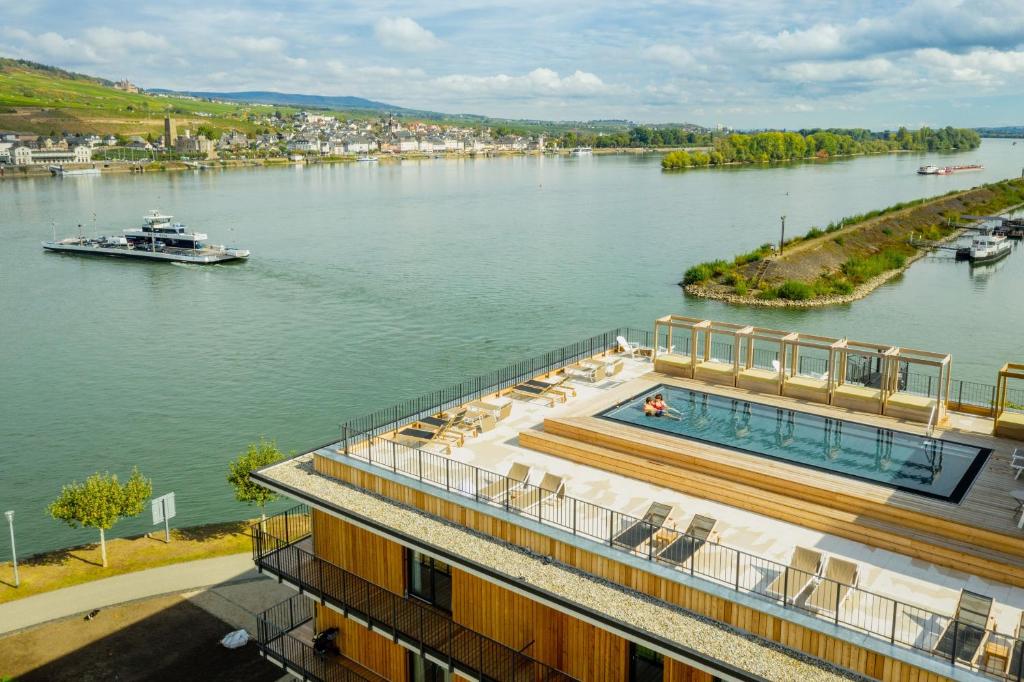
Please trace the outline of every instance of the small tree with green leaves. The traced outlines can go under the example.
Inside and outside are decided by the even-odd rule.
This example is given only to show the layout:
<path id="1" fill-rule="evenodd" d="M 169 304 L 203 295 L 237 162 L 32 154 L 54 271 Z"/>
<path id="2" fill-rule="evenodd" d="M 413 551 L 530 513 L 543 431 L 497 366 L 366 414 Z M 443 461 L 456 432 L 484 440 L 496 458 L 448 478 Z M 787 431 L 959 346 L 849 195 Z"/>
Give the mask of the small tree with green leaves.
<path id="1" fill-rule="evenodd" d="M 249 443 L 246 452 L 241 454 L 237 459 L 229 464 L 229 473 L 226 480 L 235 488 L 235 496 L 238 501 L 259 506 L 261 513 L 261 521 L 266 519 L 264 506 L 278 498 L 277 494 L 252 480 L 249 474 L 253 471 L 274 464 L 282 459 L 282 453 L 278 450 L 274 441 L 267 441 L 261 437 L 258 443 Z"/>
<path id="2" fill-rule="evenodd" d="M 82 483 L 74 482 L 62 487 L 61 495 L 48 506 L 48 512 L 53 518 L 63 521 L 73 528 L 82 527 L 99 528 L 102 563 L 103 567 L 107 566 L 105 531 L 110 529 L 122 518 L 137 516 L 144 510 L 145 503 L 152 494 L 152 482 L 141 475 L 137 468 L 133 468 L 131 476 L 124 484 L 120 483 L 116 475 L 95 473 Z"/>

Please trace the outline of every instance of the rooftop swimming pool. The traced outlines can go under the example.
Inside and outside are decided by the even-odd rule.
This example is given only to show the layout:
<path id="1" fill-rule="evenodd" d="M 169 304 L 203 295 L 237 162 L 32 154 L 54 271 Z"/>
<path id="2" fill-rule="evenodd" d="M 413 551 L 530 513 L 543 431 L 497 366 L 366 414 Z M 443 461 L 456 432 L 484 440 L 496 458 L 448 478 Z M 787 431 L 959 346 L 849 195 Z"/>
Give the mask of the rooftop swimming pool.
<path id="1" fill-rule="evenodd" d="M 663 385 L 645 392 L 600 413 L 599 417 L 679 436 L 873 483 L 932 498 L 960 503 L 990 454 L 990 449 L 793 410 L 687 389 Z M 663 417 L 647 416 L 643 410 L 645 397 L 661 393 L 670 409 Z"/>

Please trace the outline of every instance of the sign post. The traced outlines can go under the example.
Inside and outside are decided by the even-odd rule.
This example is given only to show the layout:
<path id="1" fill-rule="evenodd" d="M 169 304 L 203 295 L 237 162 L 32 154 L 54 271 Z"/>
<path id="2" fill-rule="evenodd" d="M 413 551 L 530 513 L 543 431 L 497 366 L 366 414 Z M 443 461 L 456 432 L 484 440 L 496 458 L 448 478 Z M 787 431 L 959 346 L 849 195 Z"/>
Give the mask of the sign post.
<path id="1" fill-rule="evenodd" d="M 15 539 L 13 522 L 14 516 L 14 511 L 12 510 L 4 512 L 9 524 L 12 558 L 14 585 L 16 588 L 20 586 L 16 551 L 15 546 Z"/>
<path id="2" fill-rule="evenodd" d="M 176 517 L 175 500 L 175 494 L 172 492 L 151 500 L 153 524 L 155 525 L 163 523 L 165 530 L 165 542 L 170 544 L 169 522 L 170 518 Z"/>

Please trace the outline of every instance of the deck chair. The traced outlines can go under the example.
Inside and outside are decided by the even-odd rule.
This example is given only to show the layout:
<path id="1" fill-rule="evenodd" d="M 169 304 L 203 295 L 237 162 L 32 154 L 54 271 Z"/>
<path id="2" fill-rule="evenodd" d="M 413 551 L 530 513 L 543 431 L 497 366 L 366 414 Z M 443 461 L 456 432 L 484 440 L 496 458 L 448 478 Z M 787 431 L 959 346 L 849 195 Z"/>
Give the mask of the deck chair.
<path id="1" fill-rule="evenodd" d="M 503 477 L 485 486 L 478 491 L 478 496 L 487 500 L 499 502 L 503 500 L 505 496 L 510 494 L 517 490 L 527 481 L 530 471 L 530 467 L 517 462 L 512 464 L 507 474 Z"/>
<path id="2" fill-rule="evenodd" d="M 791 603 L 801 594 L 818 574 L 821 569 L 824 554 L 816 550 L 798 546 L 794 550 L 787 569 L 780 573 L 767 588 L 767 594 Z"/>
<path id="3" fill-rule="evenodd" d="M 398 431 L 395 441 L 406 446 L 411 444 L 417 447 L 430 444 L 436 444 L 442 446 L 446 454 L 451 455 L 451 442 L 441 437 L 441 432 L 433 430 L 423 429 L 412 427 L 407 427 Z"/>
<path id="4" fill-rule="evenodd" d="M 538 486 L 528 486 L 524 489 L 517 490 L 509 494 L 509 508 L 522 512 L 535 505 L 541 504 L 552 498 L 561 498 L 564 494 L 564 482 L 562 478 L 546 472 Z"/>
<path id="5" fill-rule="evenodd" d="M 824 614 L 835 615 L 852 590 L 857 584 L 859 576 L 859 568 L 856 563 L 833 557 L 829 557 L 823 573 L 823 579 L 816 584 L 807 599 L 806 604 L 809 608 Z"/>
<path id="6" fill-rule="evenodd" d="M 691 521 L 685 532 L 681 534 L 659 552 L 657 558 L 662 561 L 688 568 L 692 560 L 707 542 L 716 542 L 718 537 L 717 528 L 718 521 L 714 518 L 697 514 Z"/>
<path id="7" fill-rule="evenodd" d="M 607 376 L 607 371 L 604 363 L 585 360 L 568 369 L 575 375 L 579 376 L 590 383 L 597 383 L 604 380 Z"/>
<path id="8" fill-rule="evenodd" d="M 555 401 L 566 402 L 567 398 L 564 393 L 552 391 L 552 387 L 539 387 L 531 385 L 527 383 L 523 383 L 513 387 L 510 391 L 510 395 L 530 399 L 539 399 L 547 401 L 550 407 L 554 407 Z"/>
<path id="9" fill-rule="evenodd" d="M 576 396 L 576 389 L 567 383 L 571 378 L 568 374 L 565 374 L 552 380 L 547 380 L 531 379 L 523 383 L 539 388 L 545 388 L 557 392 L 567 392 L 574 397 Z"/>
<path id="10" fill-rule="evenodd" d="M 510 416 L 512 404 L 510 400 L 501 398 L 500 402 L 489 402 L 482 400 L 473 401 L 467 406 L 471 411 L 481 413 L 488 413 L 492 415 L 496 421 L 500 421 Z"/>
<path id="11" fill-rule="evenodd" d="M 645 542 L 649 540 L 675 516 L 676 509 L 671 505 L 654 502 L 649 507 L 641 519 L 632 524 L 613 536 L 612 545 L 631 551 L 636 549 Z"/>
<path id="12" fill-rule="evenodd" d="M 631 345 L 624 336 L 617 336 L 616 341 L 622 352 L 631 358 L 635 359 L 638 354 L 650 353 L 651 348 Z"/>
<path id="13" fill-rule="evenodd" d="M 993 603 L 992 598 L 962 589 L 955 614 L 946 625 L 933 648 L 933 652 L 949 660 L 955 654 L 957 660 L 972 664 L 984 645 L 989 633 L 988 629 Z"/>
<path id="14" fill-rule="evenodd" d="M 438 438 L 451 441 L 459 447 L 464 445 L 466 426 L 464 422 L 467 411 L 464 409 L 447 416 L 435 416 L 420 418 L 417 423 L 424 429 L 438 432 Z"/>
<path id="15" fill-rule="evenodd" d="M 1011 467 L 1015 472 L 1014 480 L 1018 480 L 1023 473 L 1024 475 L 1024 451 L 1019 448 L 1015 448 L 1012 454 Z"/>

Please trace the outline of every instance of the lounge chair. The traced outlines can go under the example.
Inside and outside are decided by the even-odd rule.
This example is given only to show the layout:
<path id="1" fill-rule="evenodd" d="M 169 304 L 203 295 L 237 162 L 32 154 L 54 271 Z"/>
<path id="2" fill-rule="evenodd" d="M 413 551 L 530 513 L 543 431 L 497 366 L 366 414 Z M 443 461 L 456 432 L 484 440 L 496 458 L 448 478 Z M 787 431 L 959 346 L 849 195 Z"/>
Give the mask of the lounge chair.
<path id="1" fill-rule="evenodd" d="M 564 393 L 554 391 L 552 386 L 542 387 L 534 386 L 528 383 L 524 383 L 513 387 L 510 391 L 510 395 L 530 399 L 539 399 L 547 401 L 549 406 L 553 407 L 557 399 L 560 402 L 566 402 L 567 398 Z"/>
<path id="2" fill-rule="evenodd" d="M 933 653 L 948 659 L 953 658 L 955 646 L 955 656 L 958 660 L 972 664 L 984 646 L 989 634 L 989 626 L 993 604 L 992 598 L 962 589 L 955 614 L 946 625 L 933 648 Z"/>
<path id="3" fill-rule="evenodd" d="M 691 521 L 684 534 L 680 535 L 660 551 L 657 556 L 660 561 L 688 568 L 691 562 L 695 556 L 707 542 L 716 542 L 718 537 L 717 528 L 717 520 L 711 517 L 697 514 Z"/>
<path id="4" fill-rule="evenodd" d="M 834 616 L 857 583 L 859 576 L 859 568 L 856 563 L 830 556 L 825 567 L 822 580 L 817 583 L 806 600 L 806 606 L 818 612 Z"/>
<path id="5" fill-rule="evenodd" d="M 583 361 L 571 367 L 567 371 L 591 383 L 596 383 L 604 380 L 607 376 L 605 364 L 601 363 L 588 361 Z"/>
<path id="6" fill-rule="evenodd" d="M 490 413 L 496 421 L 500 421 L 511 415 L 512 401 L 506 398 L 499 398 L 492 401 L 479 400 L 469 403 L 467 407 L 473 412 Z"/>
<path id="7" fill-rule="evenodd" d="M 511 492 L 508 497 L 510 509 L 522 512 L 532 507 L 543 503 L 554 497 L 559 498 L 564 497 L 564 482 L 562 478 L 546 472 L 538 486 L 527 485 L 523 488 Z"/>
<path id="8" fill-rule="evenodd" d="M 463 447 L 467 426 L 464 421 L 468 411 L 464 409 L 453 414 L 447 415 L 427 417 L 422 418 L 415 423 L 422 429 L 436 431 L 439 439 L 452 441 L 457 447 Z"/>
<path id="9" fill-rule="evenodd" d="M 794 550 L 787 569 L 782 572 L 769 584 L 766 591 L 769 595 L 785 600 L 791 603 L 802 593 L 818 574 L 821 569 L 823 558 L 823 553 L 813 549 L 797 546 Z"/>
<path id="10" fill-rule="evenodd" d="M 547 380 L 531 379 L 523 383 L 539 388 L 546 388 L 558 392 L 567 392 L 574 397 L 576 396 L 576 389 L 567 383 L 572 377 L 567 374 L 564 374 L 552 380 Z"/>
<path id="11" fill-rule="evenodd" d="M 412 427 L 407 427 L 400 430 L 396 435 L 396 442 L 405 445 L 411 445 L 417 447 L 430 444 L 437 444 L 443 447 L 446 454 L 450 455 L 452 443 L 441 437 L 441 432 L 434 430 L 423 429 Z"/>
<path id="12" fill-rule="evenodd" d="M 649 356 L 653 350 L 649 347 L 635 346 L 631 345 L 624 336 L 617 336 L 616 341 L 622 352 L 631 358 L 635 359 L 638 354 L 642 356 Z"/>
<path id="13" fill-rule="evenodd" d="M 508 472 L 505 476 L 486 485 L 477 492 L 478 497 L 491 501 L 498 502 L 503 501 L 504 497 L 516 491 L 527 481 L 530 471 L 530 467 L 519 463 L 513 463 Z"/>
<path id="14" fill-rule="evenodd" d="M 1011 467 L 1015 472 L 1015 480 L 1020 478 L 1021 475 L 1024 474 L 1024 452 L 1019 448 L 1015 448 L 1011 460 Z"/>
<path id="15" fill-rule="evenodd" d="M 643 517 L 612 537 L 612 545 L 632 551 L 636 549 L 645 542 L 651 539 L 669 520 L 675 516 L 675 508 L 671 505 L 654 502 L 649 507 Z"/>

